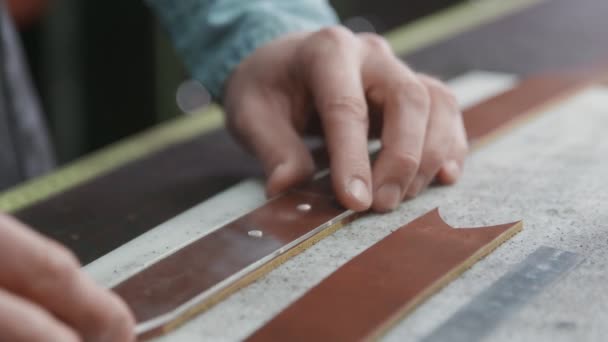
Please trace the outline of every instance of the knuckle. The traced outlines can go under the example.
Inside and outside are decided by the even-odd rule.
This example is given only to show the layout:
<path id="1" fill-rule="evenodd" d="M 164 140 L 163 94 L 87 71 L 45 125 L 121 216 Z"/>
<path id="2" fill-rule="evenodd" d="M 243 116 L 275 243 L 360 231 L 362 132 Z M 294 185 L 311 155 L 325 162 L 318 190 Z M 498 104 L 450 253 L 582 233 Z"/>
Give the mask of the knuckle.
<path id="1" fill-rule="evenodd" d="M 361 98 L 352 96 L 344 96 L 336 97 L 329 100 L 323 105 L 321 110 L 329 114 L 333 119 L 340 120 L 346 120 L 350 121 L 354 120 L 368 123 L 367 122 L 367 103 Z"/>
<path id="2" fill-rule="evenodd" d="M 451 128 L 448 132 L 443 134 L 443 138 L 440 142 L 434 143 L 437 145 L 446 146 L 445 159 L 451 159 L 456 160 L 461 162 L 465 159 L 469 152 L 469 144 L 467 140 L 467 134 L 464 126 L 461 117 L 457 117 L 458 121 Z"/>
<path id="3" fill-rule="evenodd" d="M 228 130 L 235 138 L 240 139 L 244 139 L 248 135 L 247 133 L 250 129 L 252 124 L 251 119 L 252 121 L 253 117 L 251 113 L 255 112 L 254 106 L 250 106 L 250 111 L 246 110 L 244 105 L 240 105 L 233 108 L 231 108 L 226 111 L 227 115 L 225 117 L 225 123 Z"/>
<path id="4" fill-rule="evenodd" d="M 19 336 L 25 341 L 57 341 L 74 342 L 78 341 L 76 334 L 67 331 L 53 323 L 51 319 L 44 314 L 42 314 L 35 317 L 30 317 L 30 321 L 28 323 L 28 328 L 23 330 L 23 336 Z"/>
<path id="5" fill-rule="evenodd" d="M 420 82 L 412 80 L 413 81 L 403 81 L 395 83 L 391 88 L 394 89 L 394 93 L 400 103 L 407 104 L 408 107 L 413 107 L 417 113 L 418 112 L 427 115 L 430 110 L 431 101 L 429 92 L 425 86 Z"/>
<path id="6" fill-rule="evenodd" d="M 470 146 L 469 144 L 465 139 L 461 144 L 459 152 L 461 154 L 461 158 L 464 160 L 466 156 L 470 151 Z"/>
<path id="7" fill-rule="evenodd" d="M 132 316 L 126 307 L 122 303 L 117 296 L 110 292 L 103 290 L 106 297 L 106 307 L 96 311 L 93 319 L 95 323 L 95 330 L 100 334 L 106 337 L 104 340 L 126 340 L 130 335 L 133 330 L 134 321 Z"/>
<path id="8" fill-rule="evenodd" d="M 373 51 L 388 52 L 392 54 L 392 48 L 386 39 L 381 36 L 377 34 L 371 33 L 363 33 L 358 35 L 366 45 Z"/>
<path id="9" fill-rule="evenodd" d="M 454 145 L 453 149 L 456 155 L 457 156 L 462 159 L 465 159 L 467 154 L 469 153 L 469 148 L 470 150 L 469 144 L 466 137 L 466 132 L 464 132 L 464 126 L 462 129 L 462 133 L 457 136 L 453 145 Z"/>
<path id="10" fill-rule="evenodd" d="M 79 263 L 74 255 L 66 249 L 55 246 L 51 244 L 48 254 L 44 258 L 36 263 L 36 281 L 28 284 L 29 291 L 42 296 L 50 296 L 59 290 L 72 291 L 77 285 L 79 281 L 80 273 Z"/>
<path id="11" fill-rule="evenodd" d="M 13 230 L 18 227 L 21 228 L 22 224 L 18 222 L 15 218 L 5 213 L 1 212 L 0 213 L 0 229 L 4 231 L 8 231 Z"/>
<path id="12" fill-rule="evenodd" d="M 430 95 L 428 89 L 421 82 L 417 81 L 412 81 L 401 84 L 401 90 L 411 95 L 411 97 L 420 99 L 428 104 L 430 101 Z"/>
<path id="13" fill-rule="evenodd" d="M 442 150 L 435 148 L 425 151 L 423 158 L 423 162 L 421 166 L 421 172 L 428 174 L 435 172 L 442 166 L 446 158 L 446 154 Z"/>
<path id="14" fill-rule="evenodd" d="M 424 81 L 429 92 L 431 97 L 436 101 L 441 101 L 451 108 L 457 111 L 459 107 L 459 104 L 457 99 L 450 89 L 444 84 L 440 81 L 434 78 L 427 76 L 421 76 Z"/>
<path id="15" fill-rule="evenodd" d="M 232 132 L 232 133 L 236 133 L 240 132 L 244 129 L 246 125 L 244 121 L 245 121 L 242 114 L 238 112 L 230 112 L 226 117 L 226 123 L 228 130 Z"/>
<path id="16" fill-rule="evenodd" d="M 95 304 L 88 307 L 82 314 L 82 320 L 87 324 L 86 328 L 87 340 L 118 341 L 128 340 L 133 330 L 133 319 L 129 312 L 113 293 L 101 288 L 96 288 L 95 296 L 97 299 Z"/>
<path id="17" fill-rule="evenodd" d="M 42 267 L 42 279 L 46 279 L 48 281 L 59 281 L 62 283 L 71 283 L 78 274 L 79 270 L 79 264 L 73 253 L 61 247 L 56 246 L 51 248 L 51 251 L 47 257 L 43 266 Z"/>
<path id="18" fill-rule="evenodd" d="M 389 150 L 388 153 L 391 159 L 397 164 L 399 168 L 407 172 L 415 173 L 418 169 L 420 165 L 420 157 L 418 157 L 413 153 L 405 151 Z"/>
<path id="19" fill-rule="evenodd" d="M 354 37 L 353 33 L 349 30 L 342 26 L 332 26 L 321 29 L 315 33 L 312 37 L 320 42 L 329 43 L 335 45 L 342 46 L 350 43 Z"/>
<path id="20" fill-rule="evenodd" d="M 458 100 L 449 90 L 443 89 L 433 88 L 432 93 L 433 91 L 433 97 L 434 101 L 441 101 L 446 107 L 450 109 L 452 113 L 460 113 Z"/>
<path id="21" fill-rule="evenodd" d="M 28 323 L 28 328 L 20 331 L 20 337 L 25 341 L 43 341 L 50 336 L 57 335 L 56 328 L 47 317 L 43 314 L 38 314 L 36 315 L 30 315 Z"/>
<path id="22" fill-rule="evenodd" d="M 459 107 L 460 107 L 458 100 L 454 94 L 446 89 L 441 95 L 443 99 L 449 107 L 453 109 L 455 113 L 460 113 Z"/>

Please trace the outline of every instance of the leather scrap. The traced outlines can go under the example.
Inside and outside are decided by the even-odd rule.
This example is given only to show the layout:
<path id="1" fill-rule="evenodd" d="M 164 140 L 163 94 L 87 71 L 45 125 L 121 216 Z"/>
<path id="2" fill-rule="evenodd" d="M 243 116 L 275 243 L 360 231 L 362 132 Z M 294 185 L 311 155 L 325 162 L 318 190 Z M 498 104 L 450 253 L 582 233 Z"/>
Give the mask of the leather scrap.
<path id="1" fill-rule="evenodd" d="M 522 223 L 518 222 L 483 228 L 453 229 L 443 221 L 436 209 L 402 227 L 351 260 L 295 302 L 246 340 L 250 342 L 273 341 L 360 341 L 373 339 L 379 336 L 398 320 L 494 249 L 522 229 Z"/>

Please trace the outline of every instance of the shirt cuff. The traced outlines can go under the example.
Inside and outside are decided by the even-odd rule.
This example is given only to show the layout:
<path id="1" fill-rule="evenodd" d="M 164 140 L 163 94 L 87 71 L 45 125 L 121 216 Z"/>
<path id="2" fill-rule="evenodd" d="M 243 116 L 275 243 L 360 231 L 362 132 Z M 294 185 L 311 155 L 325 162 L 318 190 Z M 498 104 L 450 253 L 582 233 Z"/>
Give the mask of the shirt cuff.
<path id="1" fill-rule="evenodd" d="M 190 67 L 193 77 L 204 85 L 216 101 L 220 102 L 223 99 L 225 84 L 232 73 L 241 62 L 255 51 L 259 47 L 288 33 L 304 31 L 313 31 L 332 24 L 332 22 L 323 23 L 304 21 L 287 22 L 287 21 L 277 17 L 273 17 L 272 20 L 265 20 L 265 22 L 253 25 L 246 31 L 243 29 L 229 41 L 229 45 L 223 52 L 216 54 L 212 59 L 194 61 L 190 61 Z"/>

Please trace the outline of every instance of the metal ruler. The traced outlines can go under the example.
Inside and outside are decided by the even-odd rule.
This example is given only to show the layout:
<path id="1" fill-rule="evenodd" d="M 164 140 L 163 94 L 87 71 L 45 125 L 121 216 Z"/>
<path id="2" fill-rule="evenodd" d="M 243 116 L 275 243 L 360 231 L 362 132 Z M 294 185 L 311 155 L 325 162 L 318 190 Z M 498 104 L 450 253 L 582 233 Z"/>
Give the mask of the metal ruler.
<path id="1" fill-rule="evenodd" d="M 463 342 L 480 341 L 496 328 L 500 323 L 520 309 L 537 295 L 565 273 L 573 268 L 582 261 L 582 257 L 575 253 L 548 247 L 540 247 L 523 261 L 456 313 L 428 336 L 422 339 L 423 342 L 433 342 L 442 341 Z"/>

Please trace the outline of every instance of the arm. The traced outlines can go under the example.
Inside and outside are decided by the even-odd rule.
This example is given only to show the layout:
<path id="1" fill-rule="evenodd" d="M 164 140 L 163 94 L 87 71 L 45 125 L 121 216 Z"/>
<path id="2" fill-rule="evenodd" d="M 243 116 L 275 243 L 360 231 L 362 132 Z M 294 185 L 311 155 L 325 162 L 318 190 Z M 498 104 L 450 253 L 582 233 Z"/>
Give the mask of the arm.
<path id="1" fill-rule="evenodd" d="M 315 123 L 320 123 L 329 153 L 333 187 L 337 198 L 345 207 L 357 211 L 367 210 L 388 211 L 397 207 L 402 200 L 415 196 L 435 180 L 450 185 L 460 177 L 467 150 L 467 139 L 458 105 L 447 87 L 437 80 L 413 71 L 395 55 L 390 45 L 380 36 L 373 34 L 355 34 L 344 28 L 331 25 L 336 19 L 325 0 L 147 0 L 155 7 L 171 33 L 175 44 L 195 77 L 205 85 L 215 97 L 223 102 L 230 130 L 262 162 L 267 176 L 266 191 L 270 197 L 311 177 L 315 168 L 312 158 L 300 136 L 313 132 Z M 373 166 L 369 159 L 367 147 L 369 133 L 381 137 L 382 149 Z M 379 128 L 370 133 L 370 126 Z"/>
<path id="2" fill-rule="evenodd" d="M 258 47 L 287 33 L 298 31 L 310 31 L 337 23 L 337 18 L 326 0 L 208 0 L 145 0 L 155 10 L 160 20 L 168 30 L 178 51 L 195 79 L 200 80 L 216 99 L 222 98 L 225 83 L 229 76 L 239 63 Z"/>

